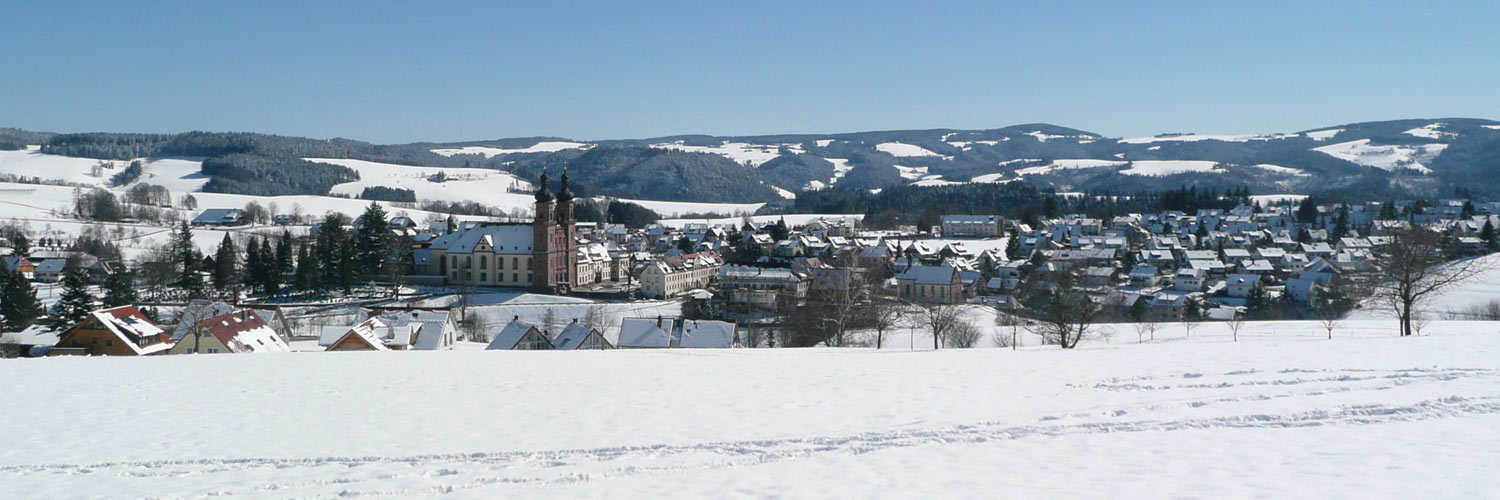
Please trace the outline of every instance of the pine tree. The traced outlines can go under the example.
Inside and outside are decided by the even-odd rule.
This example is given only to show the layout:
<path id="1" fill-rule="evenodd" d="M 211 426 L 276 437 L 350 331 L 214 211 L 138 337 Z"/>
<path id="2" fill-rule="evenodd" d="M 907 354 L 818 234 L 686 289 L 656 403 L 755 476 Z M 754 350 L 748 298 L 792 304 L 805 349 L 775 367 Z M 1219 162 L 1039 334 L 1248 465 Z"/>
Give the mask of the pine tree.
<path id="1" fill-rule="evenodd" d="M 194 242 L 190 225 L 183 221 L 174 235 L 172 245 L 174 263 L 180 271 L 177 285 L 193 298 L 200 298 L 204 296 L 204 282 L 199 270 L 202 264 L 201 254 L 197 250 Z"/>
<path id="2" fill-rule="evenodd" d="M 335 258 L 336 282 L 341 288 L 345 294 L 351 293 L 353 285 L 357 283 L 360 269 L 359 254 L 352 237 L 345 236 L 335 248 Z"/>
<path id="3" fill-rule="evenodd" d="M 135 274 L 123 262 L 112 267 L 111 271 L 106 276 L 104 285 L 105 291 L 103 302 L 104 307 L 116 307 L 136 303 L 138 297 L 134 282 Z"/>
<path id="4" fill-rule="evenodd" d="M 0 330 L 9 331 L 20 331 L 31 325 L 35 320 L 43 314 L 43 309 L 29 280 L 17 270 L 11 273 L 5 284 L 4 289 L 0 291 L 0 316 L 3 316 L 3 323 L 0 323 Z"/>
<path id="5" fill-rule="evenodd" d="M 304 292 L 310 292 L 320 290 L 319 272 L 315 260 L 309 253 L 309 245 L 305 244 L 299 247 L 295 275 L 295 284 L 298 289 Z"/>
<path id="6" fill-rule="evenodd" d="M 1486 217 L 1486 221 L 1481 230 L 1480 237 L 1485 243 L 1486 248 L 1490 251 L 1495 251 L 1500 250 L 1500 238 L 1497 238 L 1496 229 L 1493 224 L 1493 217 Z"/>
<path id="7" fill-rule="evenodd" d="M 1247 316 L 1253 319 L 1264 319 L 1267 313 L 1267 309 L 1270 304 L 1263 288 L 1258 284 L 1251 289 L 1245 301 L 1245 305 L 1247 310 Z"/>
<path id="8" fill-rule="evenodd" d="M 378 203 L 372 201 L 360 218 L 360 225 L 356 234 L 356 244 L 358 264 L 360 272 L 366 274 L 378 274 L 384 265 L 389 245 L 389 225 L 386 213 Z"/>
<path id="9" fill-rule="evenodd" d="M 281 277 L 279 269 L 277 265 L 275 252 L 272 247 L 270 241 L 263 241 L 260 247 L 261 279 L 259 283 L 267 295 L 274 297 L 279 295 L 281 283 Z"/>
<path id="10" fill-rule="evenodd" d="M 12 235 L 11 242 L 14 253 L 21 256 L 30 256 L 30 242 L 24 233 L 18 231 Z"/>
<path id="11" fill-rule="evenodd" d="M 88 276 L 87 271 L 80 267 L 72 267 L 64 271 L 62 278 L 63 291 L 56 306 L 56 313 L 51 319 L 52 327 L 59 329 L 65 328 L 83 321 L 95 307 L 94 299 L 88 288 Z"/>
<path id="12" fill-rule="evenodd" d="M 254 287 L 261 287 L 264 281 L 265 267 L 265 263 L 262 259 L 261 242 L 257 238 L 252 238 L 246 247 L 244 281 L 247 286 Z"/>
<path id="13" fill-rule="evenodd" d="M 292 236 L 289 231 L 284 231 L 276 246 L 275 259 L 278 273 L 283 274 L 293 273 L 293 267 Z"/>
<path id="14" fill-rule="evenodd" d="M 1313 198 L 1309 197 L 1303 199 L 1296 213 L 1296 217 L 1297 221 L 1303 224 L 1312 224 L 1316 222 L 1319 214 L 1318 208 Z"/>
<path id="15" fill-rule="evenodd" d="M 212 272 L 213 286 L 222 294 L 233 292 L 238 278 L 238 255 L 234 244 L 229 234 L 225 233 L 215 254 L 214 268 Z"/>

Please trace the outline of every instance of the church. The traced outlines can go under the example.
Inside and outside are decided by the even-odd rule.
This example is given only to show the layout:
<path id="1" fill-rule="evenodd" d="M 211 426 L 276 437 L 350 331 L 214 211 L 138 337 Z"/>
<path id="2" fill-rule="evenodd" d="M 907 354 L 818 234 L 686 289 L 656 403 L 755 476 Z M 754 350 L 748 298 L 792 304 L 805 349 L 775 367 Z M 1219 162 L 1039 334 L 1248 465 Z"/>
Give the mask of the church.
<path id="1" fill-rule="evenodd" d="M 527 288 L 536 293 L 566 294 L 578 284 L 577 269 L 578 248 L 573 207 L 573 196 L 568 187 L 568 176 L 565 170 L 560 179 L 560 187 L 556 195 L 550 191 L 548 176 L 543 172 L 535 198 L 535 219 L 530 223 L 482 222 L 433 239 L 428 249 L 428 270 L 441 276 L 448 285 L 462 285 Z"/>

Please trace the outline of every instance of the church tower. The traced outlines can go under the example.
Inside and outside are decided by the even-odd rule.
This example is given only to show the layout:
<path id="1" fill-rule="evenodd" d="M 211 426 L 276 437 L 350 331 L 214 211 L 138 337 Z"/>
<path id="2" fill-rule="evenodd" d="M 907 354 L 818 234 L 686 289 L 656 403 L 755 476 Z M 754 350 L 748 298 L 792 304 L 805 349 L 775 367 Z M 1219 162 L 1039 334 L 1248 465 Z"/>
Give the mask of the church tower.
<path id="1" fill-rule="evenodd" d="M 548 178 L 544 172 L 540 178 L 540 185 L 535 195 L 535 218 L 533 224 L 532 287 L 534 292 L 567 294 L 575 282 L 577 256 L 575 234 L 576 229 L 572 205 L 573 196 L 568 186 L 568 176 L 566 171 L 562 174 L 560 189 L 555 198 L 549 189 Z"/>

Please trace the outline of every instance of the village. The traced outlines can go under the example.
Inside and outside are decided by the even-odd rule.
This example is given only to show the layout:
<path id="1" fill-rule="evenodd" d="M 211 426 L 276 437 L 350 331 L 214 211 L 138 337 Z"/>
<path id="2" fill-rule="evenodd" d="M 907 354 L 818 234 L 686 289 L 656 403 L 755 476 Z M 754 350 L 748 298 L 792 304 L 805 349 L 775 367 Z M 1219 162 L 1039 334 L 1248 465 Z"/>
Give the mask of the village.
<path id="1" fill-rule="evenodd" d="M 1002 325 L 1035 323 L 1043 314 L 1037 298 L 1067 295 L 1092 306 L 1069 314 L 1089 323 L 1144 323 L 1338 318 L 1359 305 L 1358 276 L 1368 272 L 1393 233 L 1417 227 L 1442 236 L 1445 260 L 1495 252 L 1500 204 L 1455 200 L 1317 205 L 1308 200 L 1098 218 L 1074 214 L 1027 221 L 995 215 L 943 215 L 939 226 L 869 230 L 854 216 L 818 216 L 790 226 L 784 216 L 627 227 L 616 223 L 577 222 L 565 172 L 557 192 L 541 177 L 532 221 L 434 220 L 423 226 L 408 218 L 367 211 L 343 230 L 335 213 L 312 226 L 292 264 L 292 241 L 253 243 L 241 265 L 228 235 L 217 253 L 187 259 L 166 272 L 182 278 L 135 292 L 144 280 L 128 270 L 130 263 L 105 260 L 79 250 L 31 250 L 23 235 L 0 243 L 8 282 L 62 283 L 62 295 L 44 315 L 13 327 L 0 341 L 12 356 L 203 354 L 306 351 L 495 349 L 502 350 L 572 350 L 848 346 L 880 346 L 887 330 L 910 328 L 930 336 L 933 347 L 974 347 L 985 333 Z M 250 223 L 241 209 L 206 209 L 193 218 L 191 227 L 234 227 Z M 348 259 L 314 269 L 309 265 L 323 249 L 344 248 Z M 337 290 L 341 279 L 345 292 L 313 300 L 288 290 L 302 287 Z M 348 276 L 337 270 L 363 259 L 382 265 Z M 372 260 L 362 253 L 364 241 L 389 242 Z M 349 295 L 351 290 L 393 290 L 389 295 Z M 1038 333 L 1043 343 L 1069 344 L 1068 339 Z M 528 305 L 507 317 L 507 299 Z M 991 324 L 976 324 L 975 310 L 985 310 Z M 214 260 L 235 261 L 232 274 Z M 190 293 L 161 294 L 174 286 Z"/>

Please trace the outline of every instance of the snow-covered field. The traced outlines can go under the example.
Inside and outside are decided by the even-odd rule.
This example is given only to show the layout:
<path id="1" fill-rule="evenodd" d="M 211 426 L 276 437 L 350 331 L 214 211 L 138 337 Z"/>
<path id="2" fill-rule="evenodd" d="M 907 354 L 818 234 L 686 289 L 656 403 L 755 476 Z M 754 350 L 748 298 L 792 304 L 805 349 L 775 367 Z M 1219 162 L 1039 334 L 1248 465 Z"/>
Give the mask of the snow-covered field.
<path id="1" fill-rule="evenodd" d="M 681 202 L 626 199 L 618 199 L 622 202 L 627 202 L 639 205 L 655 212 L 661 217 L 672 218 L 691 213 L 702 214 L 716 214 L 729 215 L 752 214 L 761 208 L 766 203 L 723 203 L 701 202 Z"/>
<path id="2" fill-rule="evenodd" d="M 655 148 L 714 154 L 720 155 L 741 164 L 748 164 L 753 167 L 757 167 L 779 156 L 781 147 L 785 147 L 790 151 L 796 154 L 801 154 L 805 152 L 801 145 L 796 143 L 778 144 L 753 144 L 724 141 L 720 146 L 702 146 L 686 145 L 683 140 L 670 143 L 651 144 Z"/>
<path id="3" fill-rule="evenodd" d="M 409 166 L 348 159 L 307 158 L 308 161 L 345 166 L 358 172 L 361 180 L 335 185 L 330 193 L 359 196 L 365 188 L 380 186 L 413 190 L 418 201 L 479 201 L 509 211 L 515 209 L 530 210 L 534 202 L 532 195 L 521 193 L 510 193 L 511 189 L 526 191 L 533 189 L 530 183 L 502 170 L 488 169 Z M 440 174 L 443 179 L 438 183 L 434 177 Z"/>
<path id="4" fill-rule="evenodd" d="M 1094 159 L 1062 159 L 1055 160 L 1046 165 L 1023 168 L 1016 171 L 1016 175 L 1037 175 L 1049 173 L 1056 170 L 1113 167 L 1123 166 L 1128 162 L 1122 161 L 1104 160 Z"/>
<path id="5" fill-rule="evenodd" d="M 898 157 L 939 157 L 947 159 L 952 158 L 931 151 L 916 145 L 909 144 L 898 142 L 888 142 L 875 145 L 877 150 Z"/>
<path id="6" fill-rule="evenodd" d="M 1142 160 L 1131 162 L 1131 168 L 1120 171 L 1121 174 L 1128 175 L 1153 176 L 1164 176 L 1182 173 L 1223 173 L 1217 169 L 1217 163 L 1213 161 L 1191 160 Z"/>
<path id="7" fill-rule="evenodd" d="M 910 353 L 904 340 L 885 350 L 849 349 L 671 351 L 286 353 L 261 355 L 35 359 L 0 362 L 0 377 L 18 396 L 0 408 L 0 425 L 12 430 L 0 452 L 0 498 L 173 498 L 217 496 L 260 498 L 663 498 L 1185 498 L 1492 498 L 1500 494 L 1492 465 L 1500 461 L 1500 324 L 1438 322 L 1425 337 L 1395 338 L 1389 321 L 1349 323 L 1330 340 L 1312 323 L 1255 323 L 1233 343 L 1222 325 L 1205 325 L 1187 339 L 1170 328 L 1143 344 L 1124 334 L 1071 352 L 1048 348 L 948 350 Z"/>
<path id="8" fill-rule="evenodd" d="M 1432 170 L 1423 164 L 1435 158 L 1447 148 L 1448 144 L 1430 144 L 1415 146 L 1391 145 L 1371 145 L 1369 139 L 1362 139 L 1354 141 L 1333 144 L 1316 148 L 1313 150 L 1361 165 L 1388 170 L 1410 169 L 1429 174 Z"/>
<path id="9" fill-rule="evenodd" d="M 468 146 L 457 148 L 433 149 L 433 153 L 444 156 L 449 156 L 473 154 L 481 155 L 487 158 L 506 154 L 525 153 L 548 153 L 571 149 L 584 149 L 594 146 L 591 144 L 563 141 L 543 141 L 528 147 L 511 149 L 480 146 Z"/>

